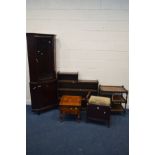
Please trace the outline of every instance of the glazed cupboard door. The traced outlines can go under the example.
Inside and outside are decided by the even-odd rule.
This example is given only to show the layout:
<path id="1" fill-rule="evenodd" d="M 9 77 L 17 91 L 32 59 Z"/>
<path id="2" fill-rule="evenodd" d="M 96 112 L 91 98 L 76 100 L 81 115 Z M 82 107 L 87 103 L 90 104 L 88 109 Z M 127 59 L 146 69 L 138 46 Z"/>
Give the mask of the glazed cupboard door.
<path id="1" fill-rule="evenodd" d="M 55 78 L 56 77 L 55 64 L 55 37 L 54 35 L 40 34 L 35 34 L 27 33 L 27 37 L 28 53 L 29 60 L 30 74 L 30 80 L 33 81 L 41 81 Z"/>
<path id="2" fill-rule="evenodd" d="M 43 80 L 56 78 L 55 77 L 55 65 L 54 58 L 55 60 L 54 47 L 54 37 L 52 36 L 41 36 L 35 35 L 36 48 L 35 53 L 36 51 L 36 59 L 37 65 L 36 67 L 39 80 Z"/>

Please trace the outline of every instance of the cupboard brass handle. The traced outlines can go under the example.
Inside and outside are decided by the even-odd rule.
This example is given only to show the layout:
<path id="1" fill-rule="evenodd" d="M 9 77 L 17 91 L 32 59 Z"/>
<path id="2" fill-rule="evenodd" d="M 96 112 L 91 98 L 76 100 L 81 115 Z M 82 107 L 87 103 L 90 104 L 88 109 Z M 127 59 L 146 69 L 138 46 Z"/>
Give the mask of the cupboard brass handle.
<path id="1" fill-rule="evenodd" d="M 37 58 L 35 59 L 37 63 L 39 62 Z"/>
<path id="2" fill-rule="evenodd" d="M 38 88 L 41 88 L 43 86 L 39 85 L 38 84 Z"/>
<path id="3" fill-rule="evenodd" d="M 33 87 L 33 90 L 37 89 L 35 88 L 37 87 Z"/>

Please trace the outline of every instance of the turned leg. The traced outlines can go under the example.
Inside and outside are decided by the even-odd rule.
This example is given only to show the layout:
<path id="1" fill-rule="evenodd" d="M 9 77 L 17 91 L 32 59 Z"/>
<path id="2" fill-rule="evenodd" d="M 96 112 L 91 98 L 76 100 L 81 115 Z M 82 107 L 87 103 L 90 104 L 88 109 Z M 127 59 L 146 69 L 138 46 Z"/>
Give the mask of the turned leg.
<path id="1" fill-rule="evenodd" d="M 108 129 L 110 126 L 110 119 L 108 119 Z"/>
<path id="2" fill-rule="evenodd" d="M 77 118 L 78 122 L 80 122 L 80 113 L 78 113 Z"/>
<path id="3" fill-rule="evenodd" d="M 62 112 L 60 112 L 60 121 L 62 122 L 63 121 L 63 117 L 64 117 Z"/>
<path id="4" fill-rule="evenodd" d="M 125 108 L 124 112 L 126 113 L 126 102 L 125 104 Z"/>

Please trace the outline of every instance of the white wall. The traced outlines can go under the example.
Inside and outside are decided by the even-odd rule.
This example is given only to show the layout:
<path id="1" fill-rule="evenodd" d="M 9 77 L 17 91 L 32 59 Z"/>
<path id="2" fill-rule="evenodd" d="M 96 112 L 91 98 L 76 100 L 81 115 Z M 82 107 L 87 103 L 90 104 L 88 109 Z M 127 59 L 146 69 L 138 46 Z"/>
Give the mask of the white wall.
<path id="1" fill-rule="evenodd" d="M 128 0 L 27 0 L 27 17 L 26 21 L 27 25 L 27 29 L 26 32 L 47 33 L 57 35 L 57 52 L 57 71 L 79 71 L 79 79 L 99 79 L 100 84 L 111 85 L 125 85 L 126 88 L 128 88 L 129 81 L 128 76 L 129 63 L 128 56 L 128 23 L 129 25 L 128 16 Z M 27 66 L 27 102 L 31 101 L 30 100 L 29 85 L 29 81 L 28 64 Z"/>

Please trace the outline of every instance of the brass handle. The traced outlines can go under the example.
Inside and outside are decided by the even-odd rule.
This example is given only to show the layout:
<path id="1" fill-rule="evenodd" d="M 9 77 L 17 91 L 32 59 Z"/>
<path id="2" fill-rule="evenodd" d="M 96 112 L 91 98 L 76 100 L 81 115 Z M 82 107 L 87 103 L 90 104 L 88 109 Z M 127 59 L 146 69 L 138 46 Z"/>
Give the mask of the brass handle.
<path id="1" fill-rule="evenodd" d="M 39 62 L 37 58 L 35 59 L 37 63 Z"/>
<path id="2" fill-rule="evenodd" d="M 37 89 L 35 88 L 37 87 L 33 87 L 33 90 Z"/>

